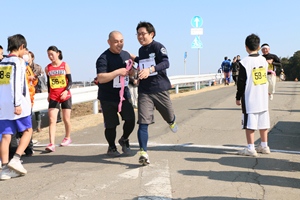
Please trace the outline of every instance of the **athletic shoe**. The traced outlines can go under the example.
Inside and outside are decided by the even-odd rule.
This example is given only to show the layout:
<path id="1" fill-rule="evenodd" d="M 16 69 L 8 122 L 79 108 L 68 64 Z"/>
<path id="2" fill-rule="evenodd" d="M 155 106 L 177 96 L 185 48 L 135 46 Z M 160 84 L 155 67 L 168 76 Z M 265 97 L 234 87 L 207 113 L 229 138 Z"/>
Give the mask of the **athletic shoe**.
<path id="1" fill-rule="evenodd" d="M 266 154 L 270 154 L 271 152 L 269 147 L 267 146 L 268 147 L 263 147 L 260 145 L 256 147 L 256 151 L 259 153 Z"/>
<path id="2" fill-rule="evenodd" d="M 273 100 L 273 94 L 270 94 L 269 97 L 270 100 Z"/>
<path id="3" fill-rule="evenodd" d="M 38 142 L 38 140 L 34 140 L 33 138 L 32 142 L 33 144 L 37 144 Z"/>
<path id="4" fill-rule="evenodd" d="M 11 169 L 6 166 L 5 166 L 1 172 L 0 175 L 0 180 L 6 180 L 17 177 L 21 176 L 21 174 L 16 172 L 17 171 L 15 171 Z"/>
<path id="5" fill-rule="evenodd" d="M 248 148 L 244 148 L 243 150 L 238 151 L 239 156 L 240 155 L 244 155 L 247 156 L 257 157 L 257 153 L 256 150 L 249 150 Z"/>
<path id="6" fill-rule="evenodd" d="M 108 147 L 107 155 L 111 157 L 119 157 L 121 155 L 117 150 L 117 148 L 114 148 Z"/>
<path id="7" fill-rule="evenodd" d="M 67 138 L 65 138 L 61 141 L 63 142 L 59 145 L 62 146 L 69 146 L 67 145 L 71 144 L 72 140 Z"/>
<path id="8" fill-rule="evenodd" d="M 149 156 L 148 156 L 147 152 L 146 152 L 142 150 L 139 151 L 140 156 L 139 159 L 139 163 L 143 165 L 144 166 L 148 165 L 149 164 L 150 164 Z"/>
<path id="9" fill-rule="evenodd" d="M 169 124 L 169 126 L 172 132 L 175 133 L 178 131 L 178 127 L 176 123 L 176 122 L 171 123 L 173 124 Z"/>
<path id="10" fill-rule="evenodd" d="M 55 150 L 55 145 L 50 143 L 50 145 L 49 143 L 45 149 L 47 152 L 54 152 Z"/>
<path id="11" fill-rule="evenodd" d="M 121 137 L 118 142 L 119 142 L 120 146 L 122 146 L 122 152 L 125 154 L 129 154 L 130 152 L 130 150 L 129 139 L 125 139 L 122 137 Z"/>
<path id="12" fill-rule="evenodd" d="M 12 158 L 8 164 L 7 167 L 13 170 L 22 175 L 24 175 L 28 172 L 27 171 L 23 166 L 21 163 L 21 160 L 20 159 Z"/>

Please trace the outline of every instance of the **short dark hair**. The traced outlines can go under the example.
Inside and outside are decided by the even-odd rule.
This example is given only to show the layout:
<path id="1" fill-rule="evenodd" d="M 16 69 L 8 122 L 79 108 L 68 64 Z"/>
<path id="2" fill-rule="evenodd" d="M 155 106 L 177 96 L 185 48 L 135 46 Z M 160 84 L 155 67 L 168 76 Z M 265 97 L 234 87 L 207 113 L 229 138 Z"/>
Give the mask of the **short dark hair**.
<path id="1" fill-rule="evenodd" d="M 224 60 L 227 60 L 229 58 L 226 56 L 225 55 Z"/>
<path id="2" fill-rule="evenodd" d="M 0 49 L 4 49 L 3 48 L 0 44 Z"/>
<path id="3" fill-rule="evenodd" d="M 32 59 L 36 58 L 35 57 L 33 52 L 29 51 L 29 55 L 30 54 Z"/>
<path id="4" fill-rule="evenodd" d="M 153 38 L 155 37 L 156 33 L 154 26 L 149 22 L 142 21 L 140 22 L 139 23 L 136 28 L 136 31 L 138 31 L 138 29 L 143 27 L 146 28 L 146 29 L 149 34 L 153 32 L 154 33 Z"/>
<path id="5" fill-rule="evenodd" d="M 7 51 L 10 52 L 16 50 L 17 50 L 23 45 L 24 48 L 27 48 L 27 44 L 26 40 L 24 36 L 20 34 L 18 34 L 8 37 L 8 44 Z"/>
<path id="6" fill-rule="evenodd" d="M 59 58 L 61 61 L 63 58 L 62 51 L 60 50 L 55 46 L 51 46 L 46 50 L 49 51 L 54 51 L 58 53 L 59 53 L 58 59 Z"/>
<path id="7" fill-rule="evenodd" d="M 259 49 L 260 43 L 260 39 L 258 35 L 252 34 L 248 36 L 247 37 L 245 41 L 245 44 L 248 48 L 250 51 L 254 51 Z"/>

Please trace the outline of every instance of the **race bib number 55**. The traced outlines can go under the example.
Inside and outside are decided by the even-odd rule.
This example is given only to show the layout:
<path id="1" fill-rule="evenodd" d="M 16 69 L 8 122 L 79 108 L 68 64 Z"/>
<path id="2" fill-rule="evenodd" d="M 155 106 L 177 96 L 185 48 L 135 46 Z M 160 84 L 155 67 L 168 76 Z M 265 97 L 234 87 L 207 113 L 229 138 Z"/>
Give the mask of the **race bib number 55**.
<path id="1" fill-rule="evenodd" d="M 252 77 L 254 85 L 259 85 L 266 84 L 267 82 L 267 80 L 266 69 L 262 67 L 258 67 L 260 68 L 253 68 L 252 73 Z"/>
<path id="2" fill-rule="evenodd" d="M 66 87 L 66 84 L 65 75 L 58 75 L 56 76 L 51 76 L 50 79 L 50 87 L 53 89 L 62 88 Z"/>
<path id="3" fill-rule="evenodd" d="M 9 84 L 10 82 L 10 78 L 12 71 L 12 66 L 3 66 L 1 67 L 0 68 L 0 85 L 2 85 Z"/>

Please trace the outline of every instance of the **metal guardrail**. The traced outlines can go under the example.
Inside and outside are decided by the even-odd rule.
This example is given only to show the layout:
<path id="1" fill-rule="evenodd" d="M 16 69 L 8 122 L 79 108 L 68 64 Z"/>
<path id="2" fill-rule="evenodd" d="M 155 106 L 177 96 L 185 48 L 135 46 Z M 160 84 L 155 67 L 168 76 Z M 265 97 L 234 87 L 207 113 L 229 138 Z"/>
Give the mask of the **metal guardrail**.
<path id="1" fill-rule="evenodd" d="M 209 86 L 215 81 L 221 83 L 222 81 L 222 77 L 223 75 L 219 73 L 215 74 L 193 75 L 174 76 L 170 76 L 169 78 L 173 87 L 175 88 L 175 92 L 178 93 L 180 88 L 185 86 L 185 84 L 189 84 L 190 83 L 194 84 L 195 91 L 196 90 L 200 89 L 200 86 L 201 82 L 209 82 Z M 81 103 L 93 101 L 93 112 L 94 114 L 98 113 L 98 99 L 97 101 L 98 86 L 89 86 L 91 87 L 73 88 L 71 89 L 72 97 L 72 104 L 76 104 Z M 35 100 L 33 108 L 33 112 L 38 111 L 47 110 L 48 108 L 48 103 L 47 99 L 48 97 L 48 93 L 39 93 L 35 94 Z"/>

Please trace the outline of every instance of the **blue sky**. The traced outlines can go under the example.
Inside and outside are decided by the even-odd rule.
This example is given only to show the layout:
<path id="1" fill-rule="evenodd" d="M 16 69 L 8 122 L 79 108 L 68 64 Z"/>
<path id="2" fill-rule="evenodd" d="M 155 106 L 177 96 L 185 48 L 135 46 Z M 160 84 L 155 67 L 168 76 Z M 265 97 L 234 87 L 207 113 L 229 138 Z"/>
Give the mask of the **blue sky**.
<path id="1" fill-rule="evenodd" d="M 198 49 L 190 48 L 195 37 L 190 34 L 191 21 L 194 16 L 200 16 L 203 20 L 202 26 L 204 34 L 200 37 L 204 47 L 200 50 L 200 74 L 215 73 L 226 55 L 231 59 L 238 54 L 243 58 L 247 55 L 244 46 L 244 41 L 247 35 L 254 33 L 260 36 L 262 43 L 268 43 L 271 48 L 271 53 L 275 53 L 280 57 L 291 57 L 296 51 L 300 50 L 300 34 L 299 23 L 300 15 L 299 11 L 300 1 L 292 0 L 254 0 L 250 1 L 232 0 L 163 0 L 141 1 L 133 0 L 129 1 L 123 0 L 106 1 L 94 0 L 53 0 L 49 1 L 37 0 L 30 0 L 26 1 L 18 0 L 11 1 L 5 0 L 1 5 L 2 25 L 0 35 L 0 44 L 6 49 L 8 36 L 19 33 L 23 34 L 27 38 L 28 48 L 35 53 L 35 62 L 39 64 L 44 68 L 49 62 L 46 51 L 49 46 L 54 45 L 63 51 L 64 60 L 70 65 L 73 79 L 77 81 L 84 80 L 91 80 L 96 76 L 95 63 L 100 54 L 108 48 L 107 40 L 109 32 L 113 30 L 118 30 L 123 33 L 125 45 L 124 49 L 136 55 L 140 46 L 137 40 L 135 29 L 139 21 L 149 21 L 155 26 L 156 34 L 155 40 L 164 44 L 167 49 L 171 65 L 167 72 L 169 76 L 184 75 L 184 52 L 187 52 L 186 74 L 193 75 L 198 74 Z"/>

